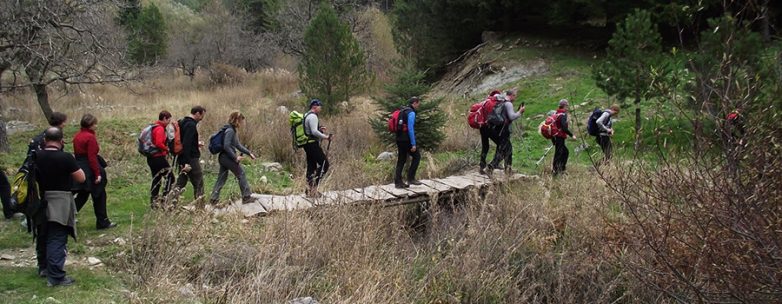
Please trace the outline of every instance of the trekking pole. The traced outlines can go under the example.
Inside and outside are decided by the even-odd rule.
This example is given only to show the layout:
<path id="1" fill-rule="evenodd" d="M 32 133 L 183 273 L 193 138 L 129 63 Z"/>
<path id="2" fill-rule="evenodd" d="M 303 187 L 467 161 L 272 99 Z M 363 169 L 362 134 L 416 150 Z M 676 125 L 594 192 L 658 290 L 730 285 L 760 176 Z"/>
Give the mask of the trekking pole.
<path id="1" fill-rule="evenodd" d="M 552 148 L 554 148 L 554 145 L 552 145 L 546 149 L 543 156 L 536 162 L 536 166 L 537 168 L 540 164 L 545 158 Z"/>
<path id="2" fill-rule="evenodd" d="M 331 138 L 333 134 L 331 133 L 329 133 L 329 143 L 327 145 L 327 151 L 331 150 L 330 149 L 330 146 L 332 141 Z"/>

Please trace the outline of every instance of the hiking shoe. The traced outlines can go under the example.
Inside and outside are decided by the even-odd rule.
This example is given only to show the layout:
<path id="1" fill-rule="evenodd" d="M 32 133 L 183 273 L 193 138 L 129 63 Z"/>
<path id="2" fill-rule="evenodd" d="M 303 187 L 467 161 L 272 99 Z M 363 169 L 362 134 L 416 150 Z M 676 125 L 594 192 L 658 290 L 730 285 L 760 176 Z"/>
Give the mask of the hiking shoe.
<path id="1" fill-rule="evenodd" d="M 39 277 L 45 278 L 48 277 L 48 270 L 46 269 L 40 269 L 38 272 Z"/>
<path id="2" fill-rule="evenodd" d="M 478 172 L 480 174 L 484 175 L 486 174 L 484 168 L 480 168 Z"/>
<path id="3" fill-rule="evenodd" d="M 411 180 L 409 180 L 408 183 L 410 185 L 422 185 L 422 184 L 419 180 L 413 179 Z"/>
<path id="4" fill-rule="evenodd" d="M 248 204 L 257 202 L 257 199 L 252 197 L 245 197 L 247 198 L 242 198 L 242 204 Z"/>
<path id="5" fill-rule="evenodd" d="M 486 175 L 491 178 L 493 174 L 494 168 L 494 166 L 490 165 L 488 165 L 485 170 L 484 173 Z"/>
<path id="6" fill-rule="evenodd" d="M 67 276 L 62 279 L 58 281 L 52 281 L 51 279 L 47 279 L 47 285 L 48 287 L 65 286 L 69 286 L 74 284 L 76 280 L 68 276 Z"/>
<path id="7" fill-rule="evenodd" d="M 110 222 L 106 225 L 97 226 L 97 230 L 103 230 L 113 228 L 117 226 L 117 224 L 112 222 Z"/>
<path id="8" fill-rule="evenodd" d="M 409 188 L 409 185 L 402 182 L 396 182 L 395 184 L 395 188 L 401 189 L 405 188 Z"/>

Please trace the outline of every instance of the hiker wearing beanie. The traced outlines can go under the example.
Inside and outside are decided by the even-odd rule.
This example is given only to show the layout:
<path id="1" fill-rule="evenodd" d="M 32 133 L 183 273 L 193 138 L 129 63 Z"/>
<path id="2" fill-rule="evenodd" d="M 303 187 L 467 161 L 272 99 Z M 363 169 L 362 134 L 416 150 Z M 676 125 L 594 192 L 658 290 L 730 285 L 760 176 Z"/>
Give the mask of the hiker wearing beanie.
<path id="1" fill-rule="evenodd" d="M 85 174 L 87 180 L 82 183 L 74 183 L 73 191 L 76 195 L 75 199 L 76 211 L 79 212 L 87 202 L 88 197 L 92 198 L 94 212 L 96 219 L 96 228 L 99 230 L 115 227 L 117 225 L 109 220 L 107 212 L 107 200 L 106 187 L 108 180 L 105 168 L 107 165 L 106 161 L 99 155 L 100 149 L 96 135 L 96 131 L 98 123 L 98 119 L 94 116 L 90 114 L 84 114 L 80 122 L 81 129 L 74 137 L 72 142 L 74 155 L 77 163 Z"/>
<path id="2" fill-rule="evenodd" d="M 320 125 L 318 115 L 321 111 L 322 103 L 319 99 L 311 99 L 309 106 L 309 110 L 304 116 L 304 132 L 309 139 L 303 146 L 306 156 L 307 167 L 306 168 L 306 177 L 308 188 L 305 193 L 309 197 L 320 197 L 321 195 L 317 189 L 320 182 L 323 177 L 329 170 L 329 162 L 320 144 L 321 140 L 327 140 L 331 141 L 333 138 L 333 134 L 325 134 L 326 128 Z"/>
<path id="3" fill-rule="evenodd" d="M 512 102 L 516 96 L 516 89 L 507 91 L 505 95 L 501 94 L 497 95 L 497 103 L 501 103 L 502 109 L 501 113 L 502 117 L 502 122 L 500 125 L 490 126 L 496 139 L 497 147 L 493 160 L 487 166 L 485 173 L 491 175 L 502 159 L 504 161 L 505 171 L 508 176 L 512 171 L 512 144 L 510 138 L 512 131 L 512 122 L 520 118 L 525 110 L 524 106 L 520 105 L 517 111 L 514 111 Z"/>
<path id="4" fill-rule="evenodd" d="M 155 127 L 151 130 L 152 143 L 158 151 L 147 156 L 147 163 L 150 169 L 153 178 L 150 190 L 150 204 L 153 209 L 159 207 L 156 203 L 159 197 L 161 183 L 164 183 L 163 188 L 163 196 L 167 195 L 173 183 L 174 176 L 167 158 L 169 151 L 169 147 L 167 143 L 166 127 L 170 124 L 172 115 L 167 111 L 161 111 L 159 114 L 159 119 L 154 123 Z"/>
<path id="5" fill-rule="evenodd" d="M 553 136 L 552 140 L 555 150 L 553 165 L 553 173 L 555 177 L 565 171 L 569 155 L 569 151 L 564 141 L 569 137 L 575 141 L 576 137 L 568 128 L 568 118 L 567 114 L 569 103 L 565 98 L 559 101 L 559 106 L 556 112 L 557 118 L 555 122 L 557 125 L 558 132 Z"/>
<path id="6" fill-rule="evenodd" d="M 416 111 L 420 105 L 420 99 L 417 97 L 413 97 L 408 100 L 408 106 L 401 110 L 399 123 L 407 127 L 397 127 L 396 142 L 398 150 L 398 158 L 395 170 L 395 178 L 394 180 L 396 188 L 408 188 L 409 184 L 416 185 L 421 185 L 421 182 L 415 179 L 416 172 L 419 165 L 421 156 L 417 146 L 416 138 L 414 129 L 416 117 Z M 408 155 L 412 157 L 411 163 L 407 173 L 407 184 L 402 179 L 402 172 L 407 159 Z"/>
<path id="7" fill-rule="evenodd" d="M 199 134 L 197 129 L 197 125 L 204 117 L 206 110 L 203 106 L 194 106 L 191 110 L 190 115 L 182 119 L 179 123 L 181 138 L 182 150 L 177 159 L 180 174 L 177 179 L 176 187 L 181 190 L 185 188 L 189 179 L 194 189 L 194 198 L 199 200 L 204 194 L 203 173 L 200 162 L 200 149 L 203 145 L 199 140 Z"/>
<path id="8" fill-rule="evenodd" d="M 219 173 L 211 194 L 210 203 L 214 205 L 218 203 L 221 190 L 227 180 L 229 170 L 237 178 L 242 196 L 242 203 L 245 204 L 255 201 L 251 196 L 252 193 L 245 174 L 240 163 L 244 157 L 236 154 L 236 150 L 249 156 L 253 161 L 257 157 L 248 149 L 240 143 L 237 131 L 244 125 L 245 117 L 240 112 L 236 111 L 229 115 L 228 124 L 223 127 L 223 140 L 222 149 L 219 153 L 218 160 L 220 166 Z"/>

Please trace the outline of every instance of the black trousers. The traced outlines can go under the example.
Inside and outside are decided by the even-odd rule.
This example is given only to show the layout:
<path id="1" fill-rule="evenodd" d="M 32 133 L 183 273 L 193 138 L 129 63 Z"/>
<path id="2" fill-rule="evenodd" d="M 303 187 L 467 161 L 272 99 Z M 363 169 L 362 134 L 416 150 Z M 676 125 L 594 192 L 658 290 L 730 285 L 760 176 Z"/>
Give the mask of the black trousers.
<path id="1" fill-rule="evenodd" d="M 479 129 L 481 137 L 481 143 L 480 166 L 481 169 L 485 168 L 487 164 L 486 161 L 487 155 L 490 147 L 489 140 L 490 140 L 499 146 L 496 134 L 489 126 L 485 126 Z"/>
<path id="2" fill-rule="evenodd" d="M 555 148 L 555 151 L 553 165 L 553 172 L 555 176 L 565 171 L 569 155 L 569 151 L 565 143 L 566 138 L 557 137 L 552 138 L 552 142 Z"/>
<path id="3" fill-rule="evenodd" d="M 108 179 L 105 170 L 101 168 L 101 182 L 98 184 L 94 184 L 94 180 L 88 179 L 84 182 L 89 184 L 89 190 L 81 190 L 75 191 L 76 196 L 75 199 L 75 203 L 77 208 L 77 212 L 81 210 L 91 195 L 92 198 L 94 211 L 96 219 L 96 228 L 104 228 L 111 224 L 107 212 L 107 200 L 106 187 Z"/>
<path id="4" fill-rule="evenodd" d="M 601 148 L 603 153 L 604 153 L 604 161 L 607 161 L 611 159 L 612 155 L 612 146 L 611 137 L 609 136 L 605 136 L 601 135 L 596 137 L 596 141 Z"/>
<path id="5" fill-rule="evenodd" d="M 322 178 L 329 170 L 329 162 L 319 143 L 318 142 L 305 144 L 303 147 L 306 154 L 306 163 L 307 161 L 306 176 L 307 182 L 310 187 L 317 187 L 319 184 Z"/>
<path id="6" fill-rule="evenodd" d="M 170 166 L 165 156 L 160 156 L 158 157 L 147 157 L 147 163 L 150 168 L 152 177 L 153 177 L 151 187 L 151 195 L 150 204 L 158 197 L 162 182 L 163 186 L 163 196 L 167 195 L 173 183 L 174 176 Z"/>
<path id="7" fill-rule="evenodd" d="M 499 162 L 504 160 L 504 164 L 506 169 L 511 168 L 512 164 L 512 144 L 510 140 L 510 133 L 509 126 L 503 126 L 492 128 L 496 138 L 497 148 L 493 159 L 489 165 L 493 168 L 498 168 Z"/>
<path id="8" fill-rule="evenodd" d="M 9 182 L 5 174 L 4 170 L 0 169 L 0 201 L 2 205 L 4 217 L 7 219 L 13 217 L 13 210 L 11 210 L 10 191 L 11 187 Z"/>
<path id="9" fill-rule="evenodd" d="M 412 158 L 411 163 L 407 173 L 407 181 L 415 180 L 415 176 L 421 159 L 420 150 L 416 150 L 415 152 L 410 152 L 411 146 L 410 142 L 406 141 L 397 141 L 398 154 L 398 158 L 395 170 L 395 177 L 394 179 L 395 183 L 402 183 L 402 173 L 409 154 Z"/>
<path id="10" fill-rule="evenodd" d="M 46 261 L 47 279 L 52 283 L 56 283 L 65 278 L 66 274 L 64 268 L 67 252 L 67 239 L 69 232 L 69 228 L 58 223 L 52 222 L 46 222 L 47 229 L 46 238 Z"/>
<path id="11" fill-rule="evenodd" d="M 192 169 L 188 172 L 181 171 L 181 166 L 185 165 L 180 163 L 180 172 L 175 185 L 179 188 L 185 188 L 189 179 L 194 189 L 194 198 L 198 198 L 204 195 L 203 171 L 201 167 L 199 158 L 191 158 L 188 164 L 189 164 Z"/>

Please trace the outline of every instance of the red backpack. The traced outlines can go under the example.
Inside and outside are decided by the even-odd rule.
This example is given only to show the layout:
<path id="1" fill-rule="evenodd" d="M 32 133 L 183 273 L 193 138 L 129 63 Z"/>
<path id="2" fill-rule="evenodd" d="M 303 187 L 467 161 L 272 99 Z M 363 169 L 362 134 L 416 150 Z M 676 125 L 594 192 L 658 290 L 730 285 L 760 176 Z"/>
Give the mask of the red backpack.
<path id="1" fill-rule="evenodd" d="M 542 122 L 540 126 L 539 131 L 542 136 L 547 139 L 551 139 L 556 136 L 560 133 L 560 129 L 558 121 L 562 113 L 554 113 L 546 118 L 544 122 Z"/>
<path id="2" fill-rule="evenodd" d="M 405 120 L 405 115 L 404 114 L 408 113 L 408 107 L 403 107 L 398 109 L 391 113 L 391 115 L 388 120 L 388 129 L 390 133 L 404 132 L 408 132 L 407 123 Z"/>
<path id="3" fill-rule="evenodd" d="M 487 124 L 487 119 L 491 111 L 494 107 L 496 103 L 496 97 L 490 96 L 483 101 L 476 103 L 471 106 L 467 116 L 468 122 L 471 128 L 479 129 Z"/>

